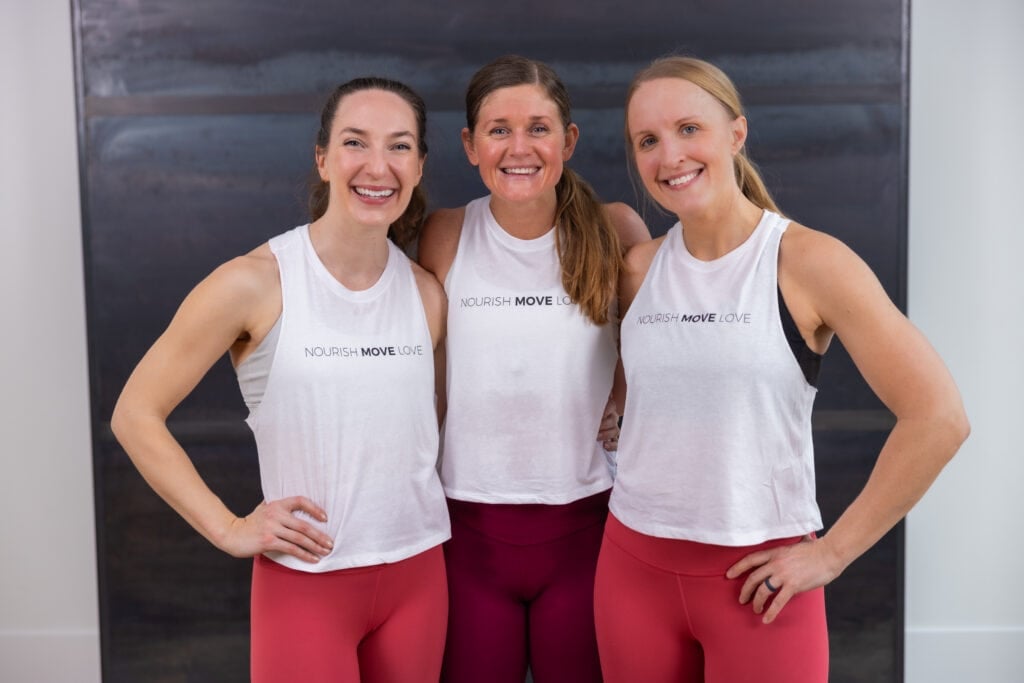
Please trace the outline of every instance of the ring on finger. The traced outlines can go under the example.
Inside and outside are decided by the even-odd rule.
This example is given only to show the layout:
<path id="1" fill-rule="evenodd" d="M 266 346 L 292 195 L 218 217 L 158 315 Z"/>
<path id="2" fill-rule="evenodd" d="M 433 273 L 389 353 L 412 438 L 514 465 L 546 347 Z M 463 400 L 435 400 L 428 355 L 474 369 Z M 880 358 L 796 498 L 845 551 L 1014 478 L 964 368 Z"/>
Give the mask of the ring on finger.
<path id="1" fill-rule="evenodd" d="M 770 578 L 772 577 L 767 577 L 763 582 L 766 588 L 772 593 L 777 592 L 782 586 L 776 586 L 771 583 Z"/>

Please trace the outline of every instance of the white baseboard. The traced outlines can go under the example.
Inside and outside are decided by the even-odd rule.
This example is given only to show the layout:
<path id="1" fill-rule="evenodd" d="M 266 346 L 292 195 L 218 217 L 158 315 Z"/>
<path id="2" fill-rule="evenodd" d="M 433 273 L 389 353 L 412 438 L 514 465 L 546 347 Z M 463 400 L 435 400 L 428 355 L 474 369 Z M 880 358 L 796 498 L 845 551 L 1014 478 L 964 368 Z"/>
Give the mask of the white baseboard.
<path id="1" fill-rule="evenodd" d="M 1024 679 L 1024 627 L 973 627 L 969 628 L 907 628 L 905 642 L 905 683 L 1021 683 Z"/>
<path id="2" fill-rule="evenodd" d="M 0 631 L 0 681 L 7 683 L 101 683 L 99 633 L 94 631 Z"/>

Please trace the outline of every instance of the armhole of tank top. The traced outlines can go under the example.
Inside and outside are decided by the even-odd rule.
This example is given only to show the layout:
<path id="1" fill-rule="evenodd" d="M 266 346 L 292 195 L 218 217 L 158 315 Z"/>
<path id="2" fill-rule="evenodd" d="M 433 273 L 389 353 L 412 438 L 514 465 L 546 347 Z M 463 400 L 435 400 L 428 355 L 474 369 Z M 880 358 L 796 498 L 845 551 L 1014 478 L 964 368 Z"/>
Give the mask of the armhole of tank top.
<path id="1" fill-rule="evenodd" d="M 776 288 L 777 294 L 779 317 L 784 335 L 791 351 L 807 383 L 811 386 L 817 388 L 817 384 L 820 373 L 822 355 L 815 352 L 809 348 L 802 336 L 785 302 L 781 289 L 777 284 Z"/>
<path id="2" fill-rule="evenodd" d="M 275 375 L 274 370 L 277 366 L 277 362 L 285 327 L 287 311 L 284 277 L 279 256 L 276 251 L 271 250 L 277 263 L 279 276 L 279 286 L 281 290 L 281 311 L 274 325 L 277 329 L 274 349 L 270 355 L 265 382 L 259 404 L 250 409 L 249 421 L 251 425 L 255 426 L 254 420 L 258 420 L 258 416 L 273 388 Z M 266 341 L 266 337 L 261 344 Z"/>
<path id="3" fill-rule="evenodd" d="M 407 276 L 409 282 L 412 290 L 412 297 L 415 304 L 420 313 L 420 319 L 422 323 L 422 330 L 427 340 L 432 353 L 434 347 L 422 293 L 418 284 L 412 259 L 406 256 Z"/>
<path id="4" fill-rule="evenodd" d="M 779 255 L 781 248 L 781 241 L 791 221 L 784 216 L 776 213 L 775 217 L 780 229 L 778 245 L 776 249 L 775 272 L 777 303 L 780 324 L 788 345 L 807 384 L 817 389 L 821 365 L 823 356 L 813 351 L 803 338 L 788 307 L 778 282 Z"/>

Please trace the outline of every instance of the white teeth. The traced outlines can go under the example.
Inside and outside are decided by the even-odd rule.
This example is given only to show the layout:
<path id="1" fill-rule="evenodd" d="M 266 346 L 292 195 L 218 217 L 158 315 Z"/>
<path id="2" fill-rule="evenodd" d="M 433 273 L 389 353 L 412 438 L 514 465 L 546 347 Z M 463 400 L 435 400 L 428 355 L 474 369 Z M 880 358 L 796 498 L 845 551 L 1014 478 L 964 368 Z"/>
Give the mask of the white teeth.
<path id="1" fill-rule="evenodd" d="M 687 183 L 697 176 L 699 171 L 695 171 L 680 177 L 671 179 L 667 181 L 668 185 L 672 186 L 676 186 Z"/>
<path id="2" fill-rule="evenodd" d="M 533 167 L 525 167 L 523 168 L 505 168 L 501 170 L 506 174 L 523 175 L 528 175 L 534 173 L 537 169 Z"/>
<path id="3" fill-rule="evenodd" d="M 394 189 L 387 189 L 376 191 L 358 187 L 354 187 L 356 193 L 369 198 L 378 198 L 389 197 L 395 193 Z"/>

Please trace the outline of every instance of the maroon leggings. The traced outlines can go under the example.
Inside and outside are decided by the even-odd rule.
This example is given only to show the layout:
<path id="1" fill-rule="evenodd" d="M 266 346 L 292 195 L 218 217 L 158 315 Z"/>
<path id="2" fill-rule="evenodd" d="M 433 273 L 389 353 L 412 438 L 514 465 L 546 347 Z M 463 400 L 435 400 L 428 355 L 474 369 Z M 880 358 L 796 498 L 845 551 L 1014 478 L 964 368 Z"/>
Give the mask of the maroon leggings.
<path id="1" fill-rule="evenodd" d="M 255 683 L 360 681 L 364 683 L 434 683 L 438 680 L 444 644 L 447 610 L 446 580 L 442 549 L 438 546 L 396 563 L 318 573 L 296 571 L 257 555 L 253 570 L 251 604 L 251 680 Z"/>
<path id="2" fill-rule="evenodd" d="M 795 595 L 772 624 L 764 624 L 749 603 L 741 606 L 737 600 L 745 576 L 734 580 L 725 578 L 726 569 L 752 551 L 800 541 L 796 538 L 771 541 L 757 546 L 729 547 L 647 536 L 631 530 L 610 514 L 598 564 L 595 594 L 595 615 L 602 668 L 607 683 L 748 683 L 826 683 L 828 676 L 828 641 L 822 588 Z"/>
<path id="3" fill-rule="evenodd" d="M 564 505 L 516 504 L 486 504 L 449 500 L 453 537 L 445 546 L 450 598 L 449 627 L 442 678 L 445 683 L 522 683 L 529 665 L 535 683 L 588 683 L 601 681 L 593 619 L 594 573 L 607 513 L 608 491 Z"/>

